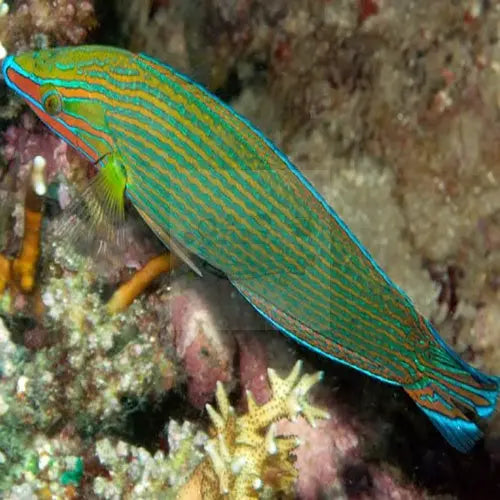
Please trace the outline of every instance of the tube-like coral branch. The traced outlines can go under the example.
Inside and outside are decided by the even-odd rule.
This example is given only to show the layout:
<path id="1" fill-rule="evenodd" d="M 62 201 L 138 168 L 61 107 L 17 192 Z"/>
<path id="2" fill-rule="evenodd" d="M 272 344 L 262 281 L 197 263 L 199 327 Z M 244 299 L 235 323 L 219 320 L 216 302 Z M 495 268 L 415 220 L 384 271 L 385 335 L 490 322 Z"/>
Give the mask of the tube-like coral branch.
<path id="1" fill-rule="evenodd" d="M 7 285 L 11 279 L 11 261 L 4 256 L 0 254 L 0 293 L 3 293 Z"/>
<path id="2" fill-rule="evenodd" d="M 14 259 L 10 259 L 0 254 L 0 293 L 4 291 L 8 285 L 24 293 L 28 293 L 32 292 L 35 286 L 35 280 L 38 261 L 40 254 L 40 245 L 41 229 L 43 206 L 43 198 L 35 192 L 34 186 L 40 184 L 40 178 L 43 178 L 43 169 L 38 168 L 34 170 L 32 165 L 31 176 L 37 175 L 38 179 L 36 184 L 32 179 L 28 186 L 25 199 L 24 236 L 18 256 Z"/>
<path id="3" fill-rule="evenodd" d="M 35 278 L 38 261 L 40 254 L 40 242 L 43 204 L 43 199 L 31 188 L 27 191 L 25 203 L 25 218 L 24 237 L 22 243 L 21 249 L 17 258 L 12 261 L 12 279 L 15 285 L 24 293 L 29 293 L 33 291 L 35 284 Z"/>
<path id="4" fill-rule="evenodd" d="M 138 295 L 142 293 L 147 286 L 156 278 L 163 273 L 168 271 L 174 266 L 174 259 L 171 253 L 167 253 L 153 258 L 147 262 L 145 266 L 134 274 L 131 279 L 119 287 L 115 292 L 107 304 L 107 308 L 110 313 L 116 313 L 125 310 L 133 301 Z"/>

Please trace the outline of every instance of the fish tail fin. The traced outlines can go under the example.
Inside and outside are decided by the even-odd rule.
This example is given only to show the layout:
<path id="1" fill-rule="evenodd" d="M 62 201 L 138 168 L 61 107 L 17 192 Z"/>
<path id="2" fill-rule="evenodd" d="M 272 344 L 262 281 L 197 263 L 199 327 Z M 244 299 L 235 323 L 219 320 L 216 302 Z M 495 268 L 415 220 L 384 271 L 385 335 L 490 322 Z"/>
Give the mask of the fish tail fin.
<path id="1" fill-rule="evenodd" d="M 477 424 L 481 419 L 485 419 L 491 416 L 495 410 L 500 390 L 500 379 L 483 373 L 467 364 L 443 342 L 441 338 L 437 337 L 437 343 L 432 345 L 423 357 L 419 357 L 420 372 L 421 376 L 415 383 L 404 387 L 406 391 L 430 419 L 447 441 L 458 450 L 462 452 L 468 452 L 482 436 L 482 432 Z"/>

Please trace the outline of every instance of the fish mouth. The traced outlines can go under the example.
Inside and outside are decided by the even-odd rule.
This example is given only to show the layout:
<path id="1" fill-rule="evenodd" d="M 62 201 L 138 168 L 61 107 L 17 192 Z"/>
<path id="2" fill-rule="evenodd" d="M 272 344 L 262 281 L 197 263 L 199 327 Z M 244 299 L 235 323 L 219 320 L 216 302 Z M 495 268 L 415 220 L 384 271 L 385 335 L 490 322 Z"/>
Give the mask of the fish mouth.
<path id="1" fill-rule="evenodd" d="M 2 63 L 2 71 L 3 77 L 5 81 L 8 86 L 13 87 L 12 81 L 11 80 L 8 75 L 8 70 L 12 67 L 14 56 L 12 55 L 7 55 L 4 59 Z"/>
<path id="2" fill-rule="evenodd" d="M 16 60 L 16 56 L 12 55 L 8 55 L 2 62 L 2 72 L 5 84 L 26 100 L 31 107 L 37 112 L 37 108 L 41 108 L 39 102 L 39 96 L 40 82 L 32 75 L 28 75 Z"/>

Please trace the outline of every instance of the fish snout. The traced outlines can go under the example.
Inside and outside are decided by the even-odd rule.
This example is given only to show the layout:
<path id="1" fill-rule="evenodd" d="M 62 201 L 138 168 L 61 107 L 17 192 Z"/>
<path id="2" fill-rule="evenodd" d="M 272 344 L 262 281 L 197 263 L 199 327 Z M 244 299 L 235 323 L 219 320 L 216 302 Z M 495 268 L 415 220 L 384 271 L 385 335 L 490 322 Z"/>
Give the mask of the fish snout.
<path id="1" fill-rule="evenodd" d="M 13 55 L 8 55 L 3 59 L 2 64 L 2 73 L 5 81 L 7 85 L 12 86 L 12 84 L 11 80 L 8 75 L 8 71 L 12 66 L 13 61 L 14 57 Z"/>

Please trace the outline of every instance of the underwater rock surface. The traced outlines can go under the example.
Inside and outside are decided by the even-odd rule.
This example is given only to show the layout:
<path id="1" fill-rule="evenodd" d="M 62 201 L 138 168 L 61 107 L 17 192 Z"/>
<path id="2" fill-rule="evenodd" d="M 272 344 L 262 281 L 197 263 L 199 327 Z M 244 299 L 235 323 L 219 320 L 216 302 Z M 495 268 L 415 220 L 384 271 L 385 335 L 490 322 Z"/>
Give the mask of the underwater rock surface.
<path id="1" fill-rule="evenodd" d="M 24 206 L 35 155 L 46 159 L 41 253 L 35 292 L 26 295 L 8 288 L 0 297 L 0 489 L 7 498 L 142 498 L 177 494 L 206 456 L 205 443 L 211 438 L 204 403 L 213 402 L 217 380 L 221 380 L 238 415 L 247 413 L 246 389 L 260 406 L 272 399 L 267 370 L 269 366 L 285 377 L 298 358 L 304 359 L 308 374 L 322 369 L 326 375 L 311 395 L 311 404 L 329 411 L 331 418 L 311 427 L 303 418 L 279 420 L 275 432 L 298 436 L 302 443 L 295 449 L 297 478 L 291 498 L 497 498 L 500 494 L 500 413 L 493 415 L 482 442 L 467 456 L 450 448 L 402 392 L 320 358 L 286 339 L 264 322 L 224 279 L 209 271 L 200 279 L 184 267 L 158 279 L 125 312 L 110 317 L 104 305 L 114 289 L 162 248 L 133 211 L 129 211 L 124 252 L 89 256 L 53 237 L 60 210 L 68 206 L 92 175 L 94 168 L 43 127 L 2 85 L 0 111 L 3 142 L 0 169 L 0 251 L 11 258 L 25 237 Z M 402 2 L 398 0 L 204 0 L 100 0 L 80 2 L 65 0 L 13 0 L 0 20 L 0 42 L 9 53 L 46 46 L 86 43 L 108 43 L 151 54 L 204 83 L 265 132 L 311 180 L 393 279 L 407 291 L 422 312 L 431 317 L 446 341 L 470 363 L 489 373 L 500 375 L 500 120 L 500 10 L 497 3 L 477 0 Z"/>

